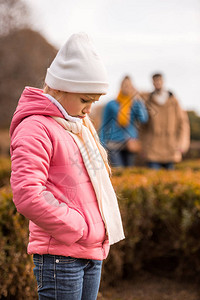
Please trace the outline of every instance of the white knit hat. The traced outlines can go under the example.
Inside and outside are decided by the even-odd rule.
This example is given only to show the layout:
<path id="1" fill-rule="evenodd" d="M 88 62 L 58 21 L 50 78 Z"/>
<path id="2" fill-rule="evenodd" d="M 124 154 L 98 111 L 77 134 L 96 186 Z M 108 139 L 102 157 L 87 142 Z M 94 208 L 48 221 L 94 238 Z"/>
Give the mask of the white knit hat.
<path id="1" fill-rule="evenodd" d="M 75 93 L 106 94 L 108 87 L 108 79 L 105 67 L 94 46 L 91 40 L 86 33 L 79 33 L 77 34 L 73 34 L 59 51 L 47 71 L 45 82 L 50 88 L 63 91 Z"/>

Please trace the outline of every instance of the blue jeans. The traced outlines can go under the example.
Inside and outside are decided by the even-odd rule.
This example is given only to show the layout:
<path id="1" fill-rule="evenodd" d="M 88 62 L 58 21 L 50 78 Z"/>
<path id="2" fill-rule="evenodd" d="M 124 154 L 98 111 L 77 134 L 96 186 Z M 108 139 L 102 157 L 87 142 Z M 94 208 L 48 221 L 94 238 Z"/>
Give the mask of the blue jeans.
<path id="1" fill-rule="evenodd" d="M 125 150 L 112 150 L 108 152 L 109 159 L 112 166 L 115 167 L 129 167 L 134 166 L 134 161 L 135 155 L 132 153 L 124 149 Z"/>
<path id="2" fill-rule="evenodd" d="M 174 164 L 171 162 L 166 163 L 152 162 L 148 162 L 147 164 L 149 168 L 157 170 L 163 168 L 169 170 L 173 170 L 174 168 Z"/>
<path id="3" fill-rule="evenodd" d="M 96 260 L 85 259 L 81 259 L 70 257 L 61 256 L 53 255 L 46 255 L 33 254 L 33 260 L 35 265 L 34 272 L 37 280 L 39 300 L 46 300 L 50 299 L 61 300 L 95 300 L 97 297 L 100 282 L 102 263 L 102 261 Z"/>

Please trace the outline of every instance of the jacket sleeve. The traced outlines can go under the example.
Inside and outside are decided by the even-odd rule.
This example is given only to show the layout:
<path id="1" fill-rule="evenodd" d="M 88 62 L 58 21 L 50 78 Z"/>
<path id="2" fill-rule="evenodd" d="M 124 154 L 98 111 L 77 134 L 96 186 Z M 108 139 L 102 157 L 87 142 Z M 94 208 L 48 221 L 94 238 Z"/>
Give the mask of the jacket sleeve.
<path id="1" fill-rule="evenodd" d="M 189 119 L 186 111 L 182 110 L 178 103 L 177 102 L 178 114 L 178 122 L 177 135 L 177 139 L 179 147 L 179 149 L 182 153 L 186 153 L 188 151 L 190 144 L 190 130 Z"/>
<path id="2" fill-rule="evenodd" d="M 87 226 L 84 217 L 77 211 L 69 207 L 64 203 L 60 204 L 53 194 L 46 191 L 45 183 L 47 182 L 49 168 L 53 151 L 51 140 L 46 131 L 41 123 L 37 121 L 32 121 L 31 124 L 27 122 L 23 127 L 21 126 L 22 122 L 16 130 L 17 132 L 11 140 L 11 160 L 12 164 L 11 181 L 11 185 L 13 193 L 13 200 L 18 211 L 27 218 L 32 221 L 57 240 L 68 245 L 72 244 L 81 238 L 87 231 Z M 26 130 L 23 129 L 25 125 Z"/>
<path id="3" fill-rule="evenodd" d="M 134 119 L 135 119 L 140 122 L 142 123 L 146 123 L 148 120 L 148 112 L 145 105 L 142 100 L 135 100 L 133 105 L 133 109 Z"/>

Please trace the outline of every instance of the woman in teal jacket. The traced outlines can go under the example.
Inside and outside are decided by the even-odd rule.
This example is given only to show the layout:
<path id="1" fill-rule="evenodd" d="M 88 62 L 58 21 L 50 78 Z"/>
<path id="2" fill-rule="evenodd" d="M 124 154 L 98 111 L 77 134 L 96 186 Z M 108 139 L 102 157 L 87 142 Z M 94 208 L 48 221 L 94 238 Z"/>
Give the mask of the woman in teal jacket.
<path id="1" fill-rule="evenodd" d="M 131 139 L 138 140 L 138 123 L 146 123 L 148 120 L 148 113 L 146 108 L 143 102 L 134 88 L 131 81 L 130 77 L 126 76 L 123 80 L 121 84 L 121 89 L 118 96 L 116 100 L 112 100 L 106 105 L 104 110 L 103 115 L 102 123 L 100 131 L 100 139 L 102 144 L 107 148 L 109 155 L 111 165 L 115 167 L 126 167 L 134 165 L 134 158 L 135 154 L 127 149 L 127 142 Z"/>

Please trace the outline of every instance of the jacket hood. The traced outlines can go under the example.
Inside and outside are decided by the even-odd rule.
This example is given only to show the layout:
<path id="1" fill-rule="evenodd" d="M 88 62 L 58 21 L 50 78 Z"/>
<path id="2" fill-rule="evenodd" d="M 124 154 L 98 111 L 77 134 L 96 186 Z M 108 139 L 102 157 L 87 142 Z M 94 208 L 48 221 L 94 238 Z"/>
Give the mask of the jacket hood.
<path id="1" fill-rule="evenodd" d="M 20 123 L 23 119 L 29 116 L 33 115 L 37 115 L 54 116 L 63 117 L 62 113 L 59 110 L 48 98 L 44 95 L 43 90 L 35 88 L 29 87 L 25 87 L 25 88 L 19 100 L 18 105 L 15 111 L 11 122 L 10 129 L 10 135 L 11 137 L 15 129 Z"/>

